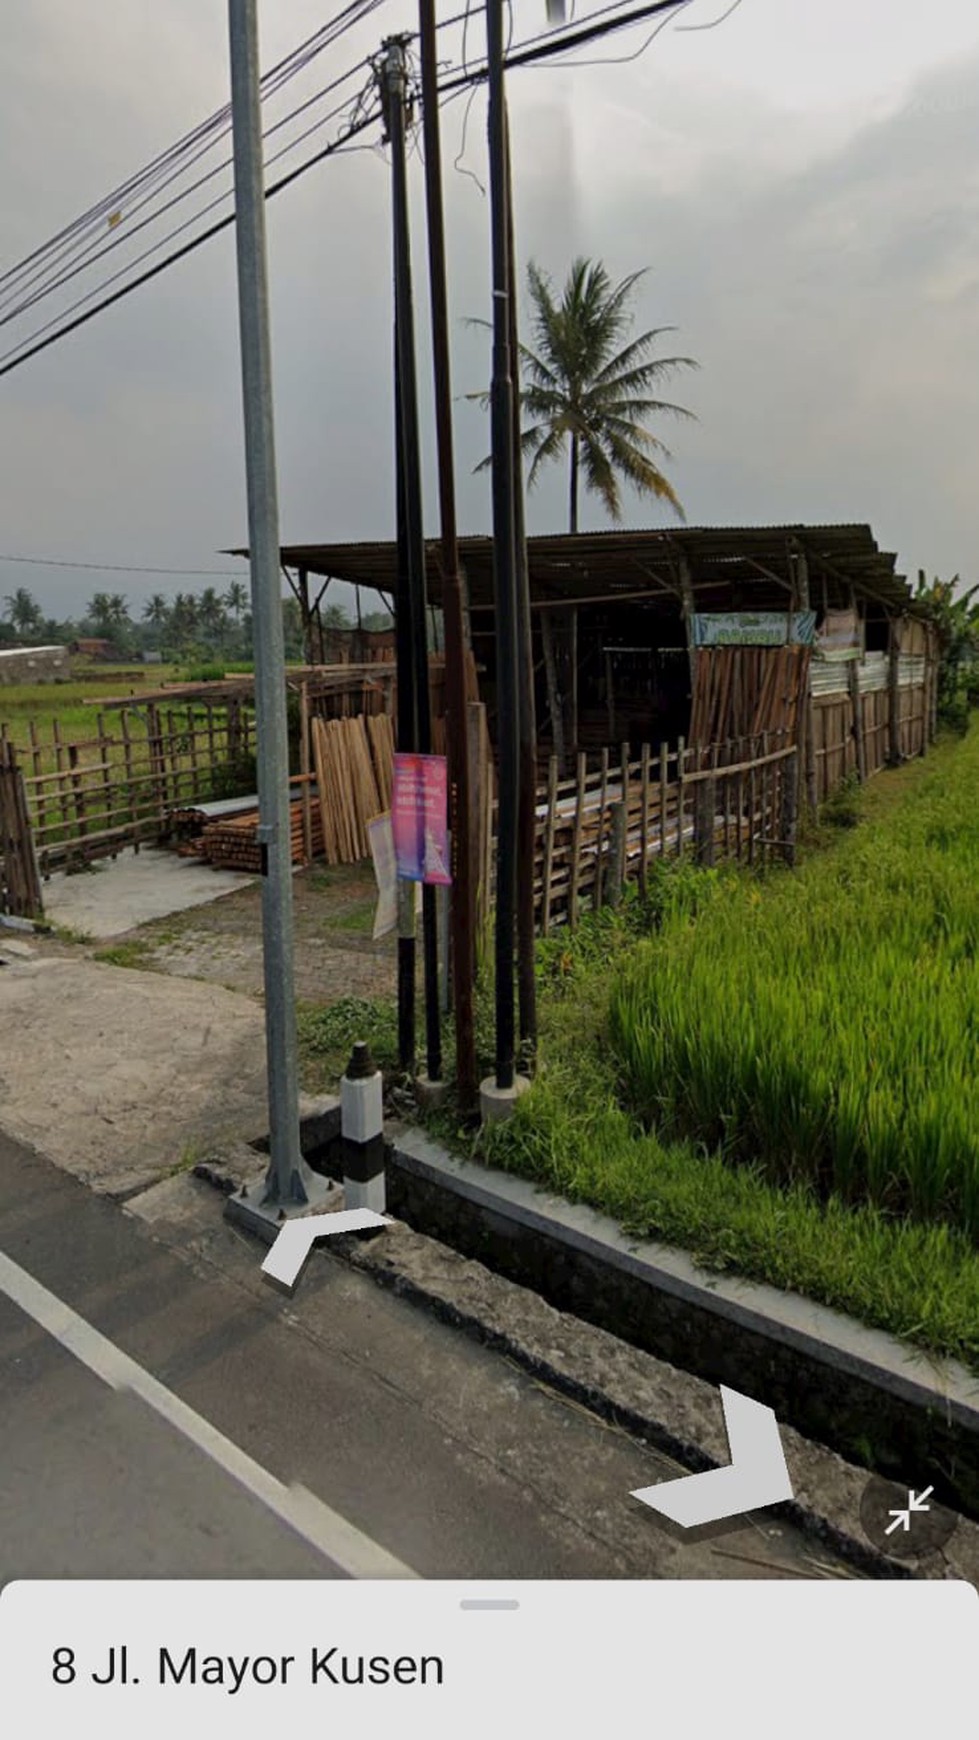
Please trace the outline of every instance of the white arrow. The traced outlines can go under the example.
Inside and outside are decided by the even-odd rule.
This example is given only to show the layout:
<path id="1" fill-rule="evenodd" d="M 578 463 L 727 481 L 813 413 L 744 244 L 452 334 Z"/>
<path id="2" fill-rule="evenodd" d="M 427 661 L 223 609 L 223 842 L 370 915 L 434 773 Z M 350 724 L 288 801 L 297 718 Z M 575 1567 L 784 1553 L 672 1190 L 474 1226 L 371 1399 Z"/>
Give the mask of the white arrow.
<path id="1" fill-rule="evenodd" d="M 885 1531 L 885 1535 L 889 1535 L 900 1526 L 907 1533 L 910 1529 L 910 1521 L 912 1512 L 927 1512 L 931 1507 L 925 1502 L 933 1492 L 933 1486 L 929 1486 L 918 1496 L 911 1488 L 908 1493 L 909 1503 L 907 1509 L 891 1509 L 887 1514 L 895 1519 Z"/>
<path id="2" fill-rule="evenodd" d="M 387 1218 L 369 1209 L 357 1208 L 287 1221 L 278 1234 L 261 1268 L 266 1278 L 276 1285 L 292 1293 L 314 1243 L 327 1236 L 389 1225 Z"/>
<path id="3" fill-rule="evenodd" d="M 794 1495 L 773 1410 L 722 1385 L 720 1389 L 731 1460 L 727 1467 L 683 1477 L 633 1492 L 633 1496 L 688 1529 L 790 1499 Z"/>

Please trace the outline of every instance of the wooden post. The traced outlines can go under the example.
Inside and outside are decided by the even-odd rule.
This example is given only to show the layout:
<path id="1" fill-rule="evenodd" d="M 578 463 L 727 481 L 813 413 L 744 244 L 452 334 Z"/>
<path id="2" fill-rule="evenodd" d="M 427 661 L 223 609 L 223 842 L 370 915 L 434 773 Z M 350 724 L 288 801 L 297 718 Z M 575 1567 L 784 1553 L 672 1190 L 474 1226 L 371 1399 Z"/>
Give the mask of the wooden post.
<path id="1" fill-rule="evenodd" d="M 69 766 L 71 770 L 71 782 L 74 794 L 74 802 L 76 822 L 79 837 L 85 837 L 88 831 L 83 772 L 79 770 L 77 745 L 71 743 L 68 747 Z"/>
<path id="2" fill-rule="evenodd" d="M 302 799 L 302 816 L 304 856 L 307 864 L 311 863 L 313 857 L 310 770 L 309 711 L 307 680 L 303 679 L 300 684 L 300 771 L 303 778 L 301 795 Z"/>
<path id="3" fill-rule="evenodd" d="M 38 737 L 36 723 L 32 720 L 29 727 L 32 750 L 32 767 L 35 779 L 39 780 L 43 770 L 43 757 Z M 34 786 L 35 797 L 40 837 L 45 837 L 46 805 L 43 785 L 39 783 Z M 47 854 L 42 849 L 42 870 L 47 874 Z"/>
<path id="4" fill-rule="evenodd" d="M 677 755 L 677 787 L 678 791 L 677 806 L 677 830 L 676 851 L 678 857 L 682 856 L 684 845 L 685 801 L 686 746 L 684 737 L 680 736 L 678 740 Z"/>
<path id="5" fill-rule="evenodd" d="M 187 721 L 189 748 L 191 762 L 192 798 L 200 798 L 201 788 L 198 778 L 199 769 L 197 745 L 197 727 L 195 711 L 193 704 L 188 702 L 187 711 Z"/>
<path id="6" fill-rule="evenodd" d="M 626 846 L 626 806 L 621 800 L 612 804 L 610 810 L 610 872 L 607 891 L 609 905 L 614 907 L 618 905 L 622 896 L 624 881 L 624 866 Z"/>
<path id="7" fill-rule="evenodd" d="M 900 644 L 901 640 L 899 619 L 892 616 L 889 620 L 888 700 L 889 708 L 889 761 L 892 766 L 898 766 L 902 759 L 900 710 Z"/>
<path id="8" fill-rule="evenodd" d="M 615 715 L 613 674 L 611 653 L 606 649 L 604 654 L 605 664 L 606 690 L 606 703 L 609 741 L 613 741 L 615 734 Z"/>
<path id="9" fill-rule="evenodd" d="M 628 877 L 629 798 L 630 788 L 630 744 L 624 741 L 620 746 L 620 757 L 622 798 L 625 820 L 625 830 L 623 836 L 622 871 L 623 885 Z"/>
<path id="10" fill-rule="evenodd" d="M 660 815 L 659 822 L 661 859 L 665 859 L 667 852 L 667 816 L 669 797 L 669 751 L 667 742 L 661 742 L 659 750 L 660 798 Z"/>
<path id="11" fill-rule="evenodd" d="M 649 841 L 650 756 L 648 744 L 644 742 L 641 747 L 641 797 L 639 879 L 640 896 L 644 902 L 647 896 L 647 864 Z"/>
<path id="12" fill-rule="evenodd" d="M 587 762 L 584 752 L 579 752 L 577 758 L 576 802 L 573 830 L 571 878 L 569 897 L 569 923 L 572 929 L 576 926 L 578 917 L 581 843 L 584 808 Z"/>
<path id="13" fill-rule="evenodd" d="M 695 597 L 688 561 L 681 556 L 679 566 L 680 574 L 682 615 L 684 623 L 690 671 L 691 697 L 691 708 L 693 707 L 696 688 L 697 654 L 694 642 L 694 631 Z"/>
<path id="14" fill-rule="evenodd" d="M 808 806 L 814 814 L 818 804 L 815 750 L 815 709 L 812 689 L 811 664 L 809 659 L 800 674 L 800 681 L 804 686 L 804 692 L 800 699 L 799 713 L 800 777 L 804 768 Z M 795 550 L 795 571 L 799 611 L 811 610 L 809 576 L 807 558 L 804 550 L 798 545 Z"/>
<path id="15" fill-rule="evenodd" d="M 58 791 L 60 802 L 62 828 L 67 834 L 70 824 L 68 802 L 68 792 L 64 774 L 64 747 L 61 736 L 59 723 L 56 717 L 52 722 L 52 732 L 55 756 L 55 763 L 58 774 Z"/>
<path id="16" fill-rule="evenodd" d="M 782 776 L 781 809 L 779 830 L 786 862 L 791 867 L 795 866 L 798 813 L 798 757 L 790 756 L 781 761 Z"/>
<path id="17" fill-rule="evenodd" d="M 543 859 L 541 925 L 542 935 L 547 936 L 550 932 L 551 908 L 551 884 L 555 833 L 557 813 L 558 757 L 553 752 L 549 758 L 548 787 Z"/>
<path id="18" fill-rule="evenodd" d="M 848 672 L 848 681 L 852 718 L 852 729 L 855 745 L 858 778 L 861 784 L 866 782 L 867 775 L 865 745 L 863 727 L 863 704 L 860 688 L 859 665 L 858 660 L 850 660 Z"/>
<path id="19" fill-rule="evenodd" d="M 607 746 L 601 750 L 601 777 L 595 864 L 595 879 L 593 893 L 593 908 L 598 911 L 602 906 L 605 877 L 605 813 L 607 789 L 609 756 Z"/>
<path id="20" fill-rule="evenodd" d="M 122 738 L 125 775 L 128 790 L 130 819 L 133 826 L 133 845 L 135 853 L 139 851 L 139 818 L 136 789 L 133 780 L 132 742 L 127 717 L 127 711 L 124 707 L 119 713 L 121 738 Z"/>

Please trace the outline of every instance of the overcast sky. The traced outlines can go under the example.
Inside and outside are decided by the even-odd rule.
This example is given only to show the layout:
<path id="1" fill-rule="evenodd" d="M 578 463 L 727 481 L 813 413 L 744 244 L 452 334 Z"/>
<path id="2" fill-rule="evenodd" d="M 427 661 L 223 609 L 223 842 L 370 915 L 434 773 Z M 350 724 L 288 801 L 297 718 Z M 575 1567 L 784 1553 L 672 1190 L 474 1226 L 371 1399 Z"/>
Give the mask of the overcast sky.
<path id="1" fill-rule="evenodd" d="M 635 308 L 641 326 L 676 326 L 662 348 L 700 361 L 663 389 L 698 417 L 657 427 L 674 455 L 666 466 L 692 525 L 867 521 L 904 572 L 977 577 L 975 446 L 979 406 L 979 11 L 956 0 L 746 0 L 714 30 L 682 29 L 719 18 L 728 0 L 694 0 L 639 55 L 652 24 L 603 40 L 582 65 L 526 69 L 511 76 L 519 254 L 561 279 L 575 253 L 602 258 L 614 279 L 647 267 Z M 1 380 L 0 554 L 132 566 L 231 570 L 217 551 L 247 541 L 233 231 Z M 268 205 L 281 534 L 284 543 L 393 536 L 389 169 L 380 148 L 324 162 Z M 224 0 L 35 1 L 5 11 L 0 122 L 1 272 L 15 265 L 228 99 Z M 460 529 L 490 530 L 489 475 L 471 475 L 488 446 L 488 418 L 463 396 L 489 379 L 488 337 L 463 322 L 489 314 L 489 217 L 485 195 L 485 94 L 454 100 L 443 111 Z M 209 580 L 25 566 L 0 558 L 0 596 L 27 584 L 50 615 L 80 614 L 95 589 L 121 590 L 137 615 L 151 591 L 200 590 Z M 388 0 L 276 98 L 276 118 L 413 21 L 412 5 Z M 416 155 L 412 182 L 428 536 L 437 535 L 421 171 Z M 263 67 L 273 64 L 340 8 L 328 0 L 259 0 Z M 5 351 L 113 269 L 113 259 L 0 332 Z M 530 531 L 566 529 L 566 476 L 556 469 L 529 500 Z M 670 524 L 667 511 L 625 496 L 626 525 Z M 519 36 L 544 28 L 544 0 L 513 7 Z M 608 524 L 600 506 L 585 499 L 583 527 Z M 445 61 L 460 63 L 459 31 L 444 34 Z M 470 61 L 482 47 L 478 19 L 467 34 Z M 341 94 L 354 98 L 366 82 L 362 73 Z M 328 129 L 286 161 L 298 163 Z M 578 0 L 580 21 L 600 0 Z"/>

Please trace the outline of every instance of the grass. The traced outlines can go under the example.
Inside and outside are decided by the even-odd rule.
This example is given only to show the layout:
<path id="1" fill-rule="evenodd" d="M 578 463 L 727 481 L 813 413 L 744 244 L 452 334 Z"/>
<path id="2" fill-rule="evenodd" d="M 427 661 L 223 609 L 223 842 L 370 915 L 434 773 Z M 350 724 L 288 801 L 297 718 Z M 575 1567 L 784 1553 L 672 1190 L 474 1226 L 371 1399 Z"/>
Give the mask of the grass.
<path id="1" fill-rule="evenodd" d="M 751 1160 L 775 1180 L 927 1222 L 945 1220 L 979 1245 L 979 1079 L 975 1068 L 979 1023 L 979 896 L 974 869 L 979 853 L 979 815 L 972 795 L 979 777 L 979 729 L 917 780 L 913 800 L 890 818 L 849 831 L 838 850 L 812 858 L 797 876 L 783 876 L 763 890 L 731 875 L 712 889 L 694 923 L 672 922 L 640 951 L 612 992 L 609 1033 L 625 1073 L 629 1100 L 646 1122 L 668 1136 L 690 1136 L 735 1162 Z"/>
<path id="2" fill-rule="evenodd" d="M 94 954 L 94 959 L 100 963 L 135 969 L 145 969 L 154 948 L 154 942 L 143 938 L 135 938 L 128 941 L 99 950 Z"/>
<path id="3" fill-rule="evenodd" d="M 617 911 L 588 917 L 575 935 L 542 941 L 538 1076 L 509 1123 L 484 1130 L 476 1146 L 489 1160 L 612 1215 L 628 1233 L 680 1244 L 709 1270 L 734 1272 L 807 1295 L 934 1354 L 953 1355 L 979 1370 L 979 1257 L 966 1215 L 979 1121 L 969 1123 L 977 1027 L 972 952 L 976 907 L 966 864 L 975 847 L 969 793 L 979 771 L 979 732 L 940 748 L 929 759 L 881 777 L 855 799 L 859 825 L 823 828 L 796 875 L 702 872 L 683 864 L 657 866 L 647 909 L 634 896 Z M 801 1136 L 825 1130 L 827 1107 L 838 1108 L 828 1170 L 807 1172 Z M 861 1103 L 873 1108 L 864 1136 L 881 1143 L 870 1173 L 861 1179 L 857 1138 Z M 945 1108 L 928 1082 L 929 1069 L 944 1084 L 957 1137 L 942 1141 Z M 861 1101 L 860 1067 L 873 1055 L 878 1065 Z M 891 1024 L 860 1030 L 861 1019 L 883 1008 Z M 889 1072 L 910 1069 L 913 1091 Z M 794 1017 L 792 999 L 803 999 L 806 1016 Z M 786 1140 L 797 1142 L 784 1167 Z M 883 936 L 873 915 L 892 928 Z"/>
<path id="4" fill-rule="evenodd" d="M 321 1092 L 335 1088 L 348 1063 L 353 1045 L 359 1041 L 368 1041 L 376 1064 L 387 1074 L 398 1073 L 398 1042 L 396 1005 L 390 1000 L 344 997 L 327 1007 L 299 1003 L 297 1010 L 298 1047 L 304 1087 L 310 1092 Z"/>

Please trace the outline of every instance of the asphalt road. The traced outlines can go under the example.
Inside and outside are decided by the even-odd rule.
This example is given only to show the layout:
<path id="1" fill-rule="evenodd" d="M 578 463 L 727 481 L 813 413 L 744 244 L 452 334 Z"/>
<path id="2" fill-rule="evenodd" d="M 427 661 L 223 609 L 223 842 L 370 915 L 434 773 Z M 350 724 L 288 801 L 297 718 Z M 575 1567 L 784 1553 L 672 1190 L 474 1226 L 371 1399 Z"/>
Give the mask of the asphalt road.
<path id="1" fill-rule="evenodd" d="M 313 1256 L 294 1300 L 273 1292 L 259 1277 L 262 1248 L 223 1221 L 217 1194 L 188 1177 L 181 1219 L 152 1226 L 0 1135 L 0 1583 L 21 1577 L 292 1578 L 389 1575 L 456 1578 L 813 1576 L 813 1546 L 786 1526 L 742 1518 L 720 1539 L 682 1540 L 629 1497 L 632 1490 L 684 1471 L 539 1385 L 488 1349 L 478 1346 L 323 1252 Z"/>

